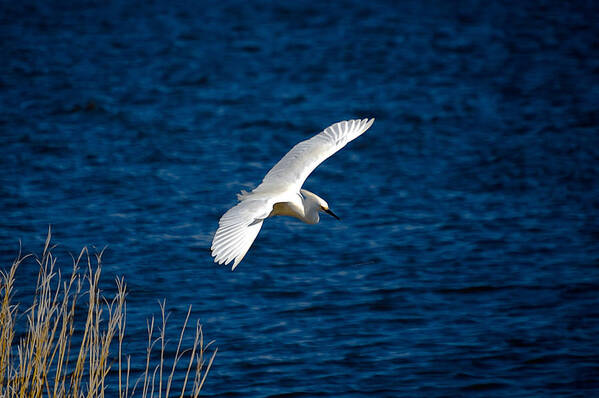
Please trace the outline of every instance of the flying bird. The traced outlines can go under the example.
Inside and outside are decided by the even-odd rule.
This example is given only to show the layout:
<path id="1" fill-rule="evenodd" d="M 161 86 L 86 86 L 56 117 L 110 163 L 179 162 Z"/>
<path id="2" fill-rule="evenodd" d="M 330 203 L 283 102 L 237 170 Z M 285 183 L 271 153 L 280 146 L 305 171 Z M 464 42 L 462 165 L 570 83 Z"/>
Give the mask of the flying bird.
<path id="1" fill-rule="evenodd" d="M 260 185 L 250 192 L 242 191 L 237 196 L 239 203 L 227 211 L 219 220 L 219 225 L 212 242 L 211 251 L 215 263 L 228 265 L 233 260 L 232 271 L 239 264 L 251 246 L 260 230 L 263 222 L 266 218 L 279 215 L 294 217 L 308 224 L 315 224 L 319 222 L 319 212 L 322 211 L 339 219 L 330 209 L 326 201 L 310 191 L 301 188 L 305 180 L 318 165 L 370 128 L 375 119 L 363 119 L 338 122 L 311 138 L 295 145 L 265 176 Z"/>

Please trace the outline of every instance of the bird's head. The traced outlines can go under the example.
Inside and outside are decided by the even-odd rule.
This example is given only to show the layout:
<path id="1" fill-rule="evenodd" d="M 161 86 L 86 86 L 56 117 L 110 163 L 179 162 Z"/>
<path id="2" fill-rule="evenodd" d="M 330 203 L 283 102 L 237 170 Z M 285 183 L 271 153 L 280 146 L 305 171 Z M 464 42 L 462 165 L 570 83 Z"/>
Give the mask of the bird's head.
<path id="1" fill-rule="evenodd" d="M 316 204 L 318 210 L 326 213 L 330 215 L 340 221 L 340 218 L 330 210 L 328 203 L 323 199 L 317 195 L 311 192 L 301 188 L 302 195 L 308 200 Z"/>

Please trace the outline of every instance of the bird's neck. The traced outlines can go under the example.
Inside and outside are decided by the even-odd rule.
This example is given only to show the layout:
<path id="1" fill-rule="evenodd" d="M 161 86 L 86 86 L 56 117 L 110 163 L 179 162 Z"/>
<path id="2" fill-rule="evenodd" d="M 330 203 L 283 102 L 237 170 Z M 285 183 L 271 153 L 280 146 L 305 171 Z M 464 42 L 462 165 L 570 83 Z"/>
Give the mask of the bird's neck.
<path id="1" fill-rule="evenodd" d="M 315 224 L 319 222 L 319 213 L 320 205 L 314 194 L 308 191 L 302 190 L 302 202 L 303 206 L 304 214 L 301 220 L 309 224 Z M 305 193 L 309 192 L 309 195 Z"/>

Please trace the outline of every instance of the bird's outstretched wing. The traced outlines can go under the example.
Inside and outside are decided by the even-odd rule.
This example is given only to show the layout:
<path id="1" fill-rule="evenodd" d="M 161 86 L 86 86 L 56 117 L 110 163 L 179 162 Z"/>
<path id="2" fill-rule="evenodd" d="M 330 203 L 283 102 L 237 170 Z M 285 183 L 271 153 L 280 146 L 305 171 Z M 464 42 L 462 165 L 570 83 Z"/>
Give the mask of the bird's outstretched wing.
<path id="1" fill-rule="evenodd" d="M 259 187 L 255 191 L 267 190 L 271 187 L 285 188 L 299 190 L 309 175 L 317 166 L 342 148 L 350 141 L 356 138 L 367 130 L 374 123 L 374 119 L 368 119 L 344 121 L 333 124 L 320 133 L 309 139 L 301 142 L 296 145 L 267 173 Z"/>
<path id="2" fill-rule="evenodd" d="M 220 264 L 228 264 L 234 260 L 232 270 L 236 267 L 248 251 L 260 230 L 264 219 L 269 215 L 273 207 L 272 201 L 261 199 L 255 200 L 246 200 L 242 201 L 230 209 L 223 215 L 219 221 L 219 226 L 214 237 L 211 248 L 212 256 L 215 257 L 214 261 Z"/>

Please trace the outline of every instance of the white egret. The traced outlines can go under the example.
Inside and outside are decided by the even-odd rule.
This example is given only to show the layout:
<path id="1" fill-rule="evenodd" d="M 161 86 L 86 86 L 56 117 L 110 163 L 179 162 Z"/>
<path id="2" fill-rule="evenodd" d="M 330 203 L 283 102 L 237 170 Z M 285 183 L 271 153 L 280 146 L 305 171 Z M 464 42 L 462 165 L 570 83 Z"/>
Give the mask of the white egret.
<path id="1" fill-rule="evenodd" d="M 284 215 L 294 217 L 308 224 L 315 224 L 319 222 L 319 212 L 323 211 L 339 219 L 329 208 L 327 202 L 315 194 L 301 188 L 305 180 L 318 165 L 370 128 L 375 119 L 363 119 L 338 122 L 311 138 L 295 145 L 265 176 L 261 184 L 251 192 L 242 191 L 237 195 L 239 203 L 227 211 L 219 220 L 219 226 L 213 239 L 211 250 L 214 261 L 220 264 L 228 264 L 233 260 L 232 271 L 239 264 L 251 246 L 261 228 L 263 222 L 266 218 L 278 215 Z"/>

